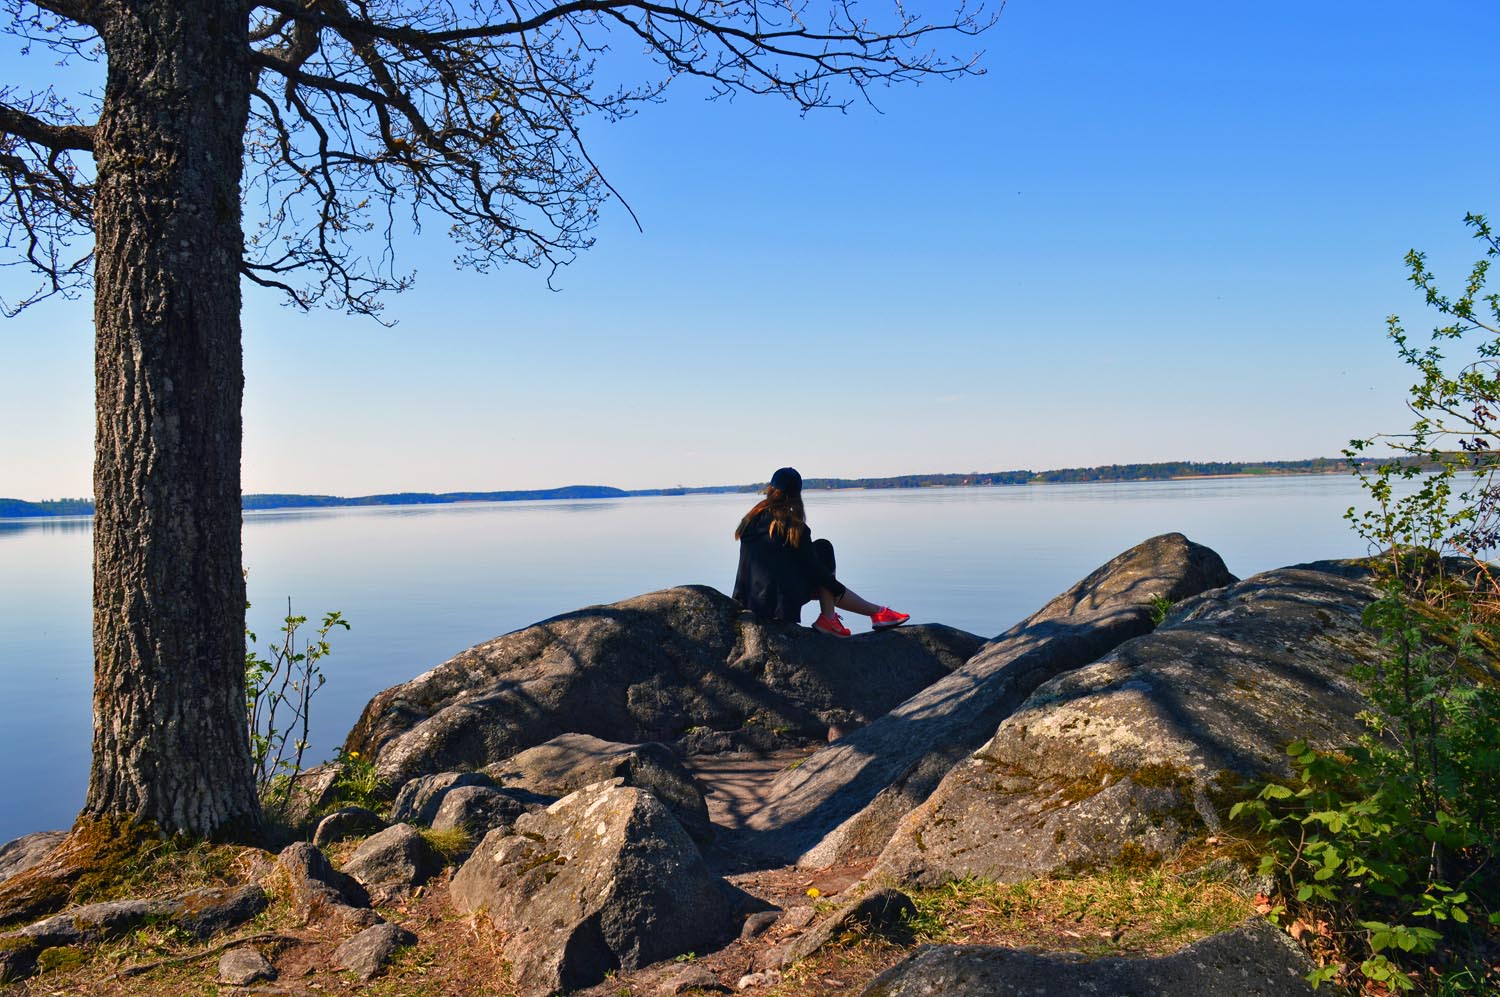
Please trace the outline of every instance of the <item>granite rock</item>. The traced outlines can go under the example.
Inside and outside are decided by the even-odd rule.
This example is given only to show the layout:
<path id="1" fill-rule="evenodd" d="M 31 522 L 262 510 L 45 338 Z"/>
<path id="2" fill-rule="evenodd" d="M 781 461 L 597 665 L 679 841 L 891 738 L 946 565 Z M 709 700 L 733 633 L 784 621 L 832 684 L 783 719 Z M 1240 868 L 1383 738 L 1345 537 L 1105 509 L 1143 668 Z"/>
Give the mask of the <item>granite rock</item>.
<path id="1" fill-rule="evenodd" d="M 1249 780 L 1291 774 L 1284 746 L 1299 737 L 1326 749 L 1349 743 L 1366 730 L 1356 715 L 1368 705 L 1348 676 L 1349 666 L 1378 654 L 1376 637 L 1361 626 L 1361 614 L 1376 594 L 1369 582 L 1312 566 L 1273 570 L 1184 603 L 1153 633 L 1131 641 L 1097 661 L 1048 681 L 999 726 L 989 742 L 949 772 L 931 798 L 904 819 L 870 875 L 878 880 L 932 885 L 967 875 L 1008 882 L 1112 862 L 1128 849 L 1139 857 L 1172 855 L 1187 839 L 1217 832 L 1240 785 Z"/>
<path id="2" fill-rule="evenodd" d="M 419 938 L 411 931 L 390 923 L 381 923 L 368 928 L 355 935 L 340 945 L 333 954 L 333 964 L 337 967 L 354 973 L 361 981 L 368 982 L 383 972 L 397 951 L 402 947 L 416 944 Z"/>
<path id="3" fill-rule="evenodd" d="M 343 870 L 367 890 L 375 902 L 386 902 L 406 894 L 424 883 L 444 867 L 443 857 L 410 824 L 396 824 L 363 841 L 344 864 Z"/>
<path id="4" fill-rule="evenodd" d="M 426 773 L 479 769 L 570 731 L 624 743 L 668 741 L 705 732 L 757 731 L 767 746 L 823 738 L 830 723 L 866 723 L 963 663 L 983 643 L 978 637 L 938 625 L 912 626 L 840 640 L 797 625 L 759 621 L 723 594 L 704 586 L 685 586 L 568 613 L 481 644 L 372 699 L 346 740 L 346 748 L 374 759 L 381 779 L 395 787 Z"/>
<path id="5" fill-rule="evenodd" d="M 580 789 L 544 810 L 520 816 L 510 831 L 491 831 L 451 880 L 450 895 L 459 911 L 484 911 L 494 927 L 520 993 L 533 997 L 591 986 L 612 970 L 636 968 L 690 951 L 705 951 L 734 936 L 734 919 L 720 881 L 711 875 L 691 839 L 656 797 L 613 780 Z"/>
<path id="6" fill-rule="evenodd" d="M 626 785 L 648 790 L 669 809 L 691 836 L 702 842 L 713 836 L 703 792 L 679 758 L 665 745 L 658 743 L 629 744 L 607 741 L 585 734 L 567 733 L 486 768 L 484 772 L 505 787 L 515 787 L 559 798 L 587 785 L 618 777 Z"/>
<path id="7" fill-rule="evenodd" d="M 993 735 L 997 725 L 1045 681 L 1092 662 L 1129 639 L 1151 632 L 1155 599 L 1181 600 L 1234 581 L 1219 555 L 1177 533 L 1152 538 L 1118 555 L 983 648 L 959 668 L 916 693 L 883 716 L 814 753 L 803 764 L 777 778 L 769 794 L 772 802 L 751 817 L 752 847 L 772 859 L 816 867 L 871 858 L 880 853 L 900 820 L 932 792 L 950 769 Z"/>
<path id="8" fill-rule="evenodd" d="M 1024 951 L 1002 947 L 949 945 L 925 947 L 870 982 L 859 997 L 1074 997 L 1083 993 L 1117 997 L 1297 997 L 1314 993 L 1303 977 L 1314 968 L 1284 933 L 1258 918 L 1228 932 L 1206 938 L 1169 955 L 1153 958 L 1110 958 L 1084 960 L 1072 955 Z"/>

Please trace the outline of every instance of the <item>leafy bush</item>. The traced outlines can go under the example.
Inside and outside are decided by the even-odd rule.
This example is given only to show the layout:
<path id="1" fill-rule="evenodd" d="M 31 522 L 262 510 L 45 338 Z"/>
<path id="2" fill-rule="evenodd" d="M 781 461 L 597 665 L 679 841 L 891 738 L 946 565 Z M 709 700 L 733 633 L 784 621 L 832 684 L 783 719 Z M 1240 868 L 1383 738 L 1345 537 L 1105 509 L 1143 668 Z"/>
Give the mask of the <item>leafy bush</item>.
<path id="1" fill-rule="evenodd" d="M 341 748 L 336 759 L 339 769 L 333 784 L 333 807 L 356 805 L 374 810 L 379 806 L 383 784 L 377 775 L 373 760 L 365 757 L 358 751 L 348 751 Z"/>
<path id="2" fill-rule="evenodd" d="M 1477 650 L 1464 623 L 1441 621 L 1419 610 L 1396 585 L 1366 611 L 1366 623 L 1380 630 L 1388 657 L 1353 672 L 1378 710 L 1364 715 L 1370 734 L 1341 752 L 1319 752 L 1298 741 L 1287 748 L 1296 775 L 1287 783 L 1267 783 L 1255 799 L 1235 805 L 1230 817 L 1253 819 L 1271 838 L 1259 871 L 1277 878 L 1284 912 L 1292 922 L 1323 927 L 1318 953 L 1327 963 L 1310 978 L 1316 983 L 1344 976 L 1378 982 L 1393 990 L 1440 987 L 1443 974 L 1406 975 L 1438 962 L 1457 962 L 1459 973 L 1481 979 L 1488 945 L 1482 929 L 1499 923 L 1500 876 L 1492 864 L 1500 855 L 1500 821 L 1495 810 L 1500 788 L 1500 694 L 1462 679 L 1463 665 Z M 1357 973 L 1343 971 L 1343 960 L 1357 961 Z"/>
<path id="3" fill-rule="evenodd" d="M 1372 501 L 1372 508 L 1346 516 L 1375 551 L 1382 594 L 1366 611 L 1364 623 L 1381 634 L 1382 658 L 1351 671 L 1373 708 L 1361 715 L 1369 733 L 1340 752 L 1318 752 L 1299 742 L 1290 745 L 1294 779 L 1262 786 L 1256 798 L 1236 804 L 1230 816 L 1253 821 L 1270 839 L 1260 870 L 1276 878 L 1280 894 L 1276 913 L 1310 930 L 1323 965 L 1310 979 L 1389 991 L 1491 992 L 1500 979 L 1495 927 L 1500 924 L 1500 706 L 1494 655 L 1500 647 L 1500 586 L 1485 555 L 1500 546 L 1500 493 L 1495 430 L 1500 429 L 1500 296 L 1483 293 L 1488 269 L 1500 246 L 1482 215 L 1465 219 L 1485 248 L 1457 300 L 1441 294 L 1421 252 L 1406 256 L 1411 280 L 1431 307 L 1447 319 L 1424 349 L 1411 343 L 1397 317 L 1389 319 L 1389 336 L 1419 378 L 1408 403 L 1417 418 L 1410 432 L 1353 441 L 1347 453 Z M 1475 358 L 1456 364 L 1443 350 L 1469 336 Z M 1371 470 L 1361 459 L 1378 441 L 1392 450 Z"/>
<path id="4" fill-rule="evenodd" d="M 299 643 L 298 636 L 308 617 L 293 614 L 290 599 L 279 640 L 268 648 L 269 657 L 263 657 L 254 647 L 259 638 L 247 629 L 245 668 L 247 721 L 257 789 L 267 810 L 283 810 L 289 802 L 296 775 L 301 772 L 309 735 L 311 698 L 327 682 L 319 663 L 332 652 L 329 635 L 338 626 L 348 631 L 349 625 L 336 610 L 325 615 L 313 638 Z"/>

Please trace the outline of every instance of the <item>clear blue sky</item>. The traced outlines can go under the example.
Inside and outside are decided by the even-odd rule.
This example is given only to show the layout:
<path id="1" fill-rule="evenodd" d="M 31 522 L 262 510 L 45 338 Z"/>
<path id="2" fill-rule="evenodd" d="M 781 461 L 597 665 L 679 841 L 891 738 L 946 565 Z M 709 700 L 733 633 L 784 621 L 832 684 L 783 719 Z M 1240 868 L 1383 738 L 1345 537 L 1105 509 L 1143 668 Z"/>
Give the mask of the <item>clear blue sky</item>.
<path id="1" fill-rule="evenodd" d="M 1031 468 L 1174 459 L 1267 459 L 1335 455 L 1351 436 L 1403 426 L 1406 376 L 1383 337 L 1385 315 L 1400 311 L 1414 330 L 1431 327 L 1400 263 L 1408 247 L 1423 247 L 1452 284 L 1474 256 L 1461 222 L 1465 210 L 1499 212 L 1500 86 L 1486 55 L 1500 36 L 1500 6 L 1492 2 L 1153 4 L 1012 0 L 982 44 L 985 77 L 879 93 L 880 109 L 808 116 L 767 99 L 708 104 L 689 86 L 632 120 L 586 133 L 595 157 L 644 222 L 641 235 L 618 204 L 607 209 L 596 246 L 547 288 L 542 275 L 515 267 L 484 276 L 454 272 L 440 224 L 400 243 L 403 264 L 418 270 L 417 289 L 390 302 L 394 330 L 327 310 L 300 315 L 259 289 L 246 289 L 245 490 L 362 494 L 380 491 L 521 488 L 592 482 L 632 487 L 759 481 L 789 462 L 811 477 Z M 90 493 L 93 420 L 90 310 L 86 302 L 49 302 L 0 327 L 0 495 L 37 499 Z M 19 276 L 0 270 L 0 291 L 13 298 Z"/>

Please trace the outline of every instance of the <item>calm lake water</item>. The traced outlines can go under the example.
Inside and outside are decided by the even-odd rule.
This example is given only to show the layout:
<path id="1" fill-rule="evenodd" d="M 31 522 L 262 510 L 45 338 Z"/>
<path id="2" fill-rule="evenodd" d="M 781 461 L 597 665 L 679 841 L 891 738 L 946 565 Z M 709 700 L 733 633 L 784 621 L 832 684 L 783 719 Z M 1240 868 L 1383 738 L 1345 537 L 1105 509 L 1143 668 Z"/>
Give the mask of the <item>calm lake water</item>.
<path id="1" fill-rule="evenodd" d="M 289 596 L 296 611 L 316 620 L 325 610 L 340 609 L 354 629 L 336 633 L 327 684 L 315 698 L 312 762 L 330 757 L 372 694 L 413 676 L 478 642 L 563 612 L 678 584 L 701 583 L 729 591 L 738 555 L 731 531 L 752 499 L 744 494 L 603 500 L 249 513 L 243 524 L 244 561 L 249 569 L 250 627 L 264 638 L 276 633 Z M 913 614 L 913 622 L 941 622 L 990 637 L 1009 627 L 1110 557 L 1149 536 L 1175 530 L 1215 549 L 1240 577 L 1291 563 L 1367 553 L 1341 517 L 1347 507 L 1364 502 L 1356 480 L 1338 475 L 1134 483 L 807 493 L 810 526 L 838 546 L 839 574 L 857 593 Z M 0 814 L 0 840 L 72 823 L 86 788 L 91 736 L 90 521 L 0 521 Z"/>

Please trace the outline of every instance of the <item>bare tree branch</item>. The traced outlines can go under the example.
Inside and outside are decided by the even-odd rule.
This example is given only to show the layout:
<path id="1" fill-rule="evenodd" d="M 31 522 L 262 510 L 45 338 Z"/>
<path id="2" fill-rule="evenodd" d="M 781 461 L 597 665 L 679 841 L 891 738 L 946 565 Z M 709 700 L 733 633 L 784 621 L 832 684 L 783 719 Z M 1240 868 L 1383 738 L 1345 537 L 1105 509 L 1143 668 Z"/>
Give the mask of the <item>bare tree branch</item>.
<path id="1" fill-rule="evenodd" d="M 99 6 L 91 0 L 30 0 L 38 7 L 57 16 L 82 25 L 93 26 L 97 25 L 100 14 Z"/>
<path id="2" fill-rule="evenodd" d="M 102 54 L 97 31 L 97 22 L 102 13 L 97 0 L 0 0 L 0 11 L 6 18 L 0 25 L 0 31 L 19 39 L 23 44 L 23 54 L 33 46 L 41 46 L 59 54 L 64 62 L 73 58 L 94 62 Z"/>
<path id="3" fill-rule="evenodd" d="M 779 96 L 803 112 L 869 99 L 872 86 L 977 74 L 976 56 L 941 52 L 930 45 L 944 36 L 972 37 L 995 19 L 961 0 L 948 18 L 924 18 L 889 0 L 882 19 L 849 0 L 256 0 L 248 10 L 253 99 L 246 145 L 246 280 L 281 291 L 299 308 L 322 303 L 369 315 L 378 314 L 383 294 L 410 286 L 411 275 L 395 270 L 393 240 L 402 217 L 415 229 L 434 216 L 444 220 L 457 247 L 457 265 L 481 271 L 502 261 L 555 271 L 589 246 L 603 202 L 615 192 L 584 143 L 584 119 L 619 120 L 662 98 L 669 83 L 684 77 L 705 81 L 709 98 L 741 92 Z M 0 93 L 0 172 L 12 185 L 0 209 L 12 246 L 53 285 L 73 287 L 87 275 L 45 248 L 48 239 L 87 235 L 90 188 L 66 155 L 91 151 L 95 134 L 70 110 L 48 102 L 34 104 Z M 32 3 L 27 37 L 53 45 L 59 17 L 88 25 L 100 0 L 0 0 L 15 13 Z M 646 72 L 623 78 L 633 51 L 645 57 Z M 84 31 L 63 45 L 86 55 L 89 34 Z"/>
<path id="4" fill-rule="evenodd" d="M 92 152 L 94 147 L 94 125 L 55 125 L 42 120 L 20 109 L 0 102 L 0 132 L 24 141 L 39 144 L 55 151 L 72 150 Z"/>
<path id="5" fill-rule="evenodd" d="M 92 273 L 92 256 L 88 244 L 92 229 L 93 184 L 73 160 L 73 155 L 93 150 L 94 127 L 78 123 L 79 111 L 50 91 L 26 93 L 12 87 L 0 87 L 0 249 L 13 257 L 5 265 L 22 265 L 40 278 L 39 284 L 17 302 L 0 301 L 0 312 L 10 315 L 37 301 L 55 295 L 70 296 L 88 288 Z"/>

